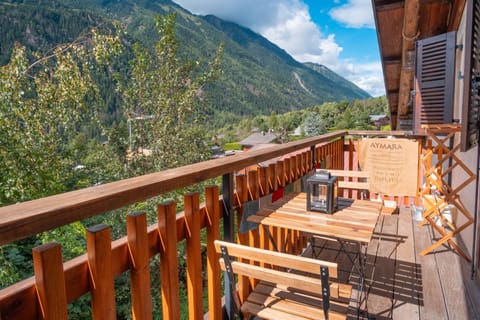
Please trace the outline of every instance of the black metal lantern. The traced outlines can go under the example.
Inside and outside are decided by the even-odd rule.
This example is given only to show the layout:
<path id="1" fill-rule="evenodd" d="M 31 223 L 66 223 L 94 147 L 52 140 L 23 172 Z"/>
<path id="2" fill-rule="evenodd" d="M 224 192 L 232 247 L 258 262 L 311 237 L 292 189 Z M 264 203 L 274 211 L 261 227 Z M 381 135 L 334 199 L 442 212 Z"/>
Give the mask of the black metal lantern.
<path id="1" fill-rule="evenodd" d="M 318 211 L 327 213 L 332 214 L 336 208 L 337 204 L 338 184 L 336 176 L 331 176 L 328 171 L 318 171 L 307 179 L 307 211 Z"/>

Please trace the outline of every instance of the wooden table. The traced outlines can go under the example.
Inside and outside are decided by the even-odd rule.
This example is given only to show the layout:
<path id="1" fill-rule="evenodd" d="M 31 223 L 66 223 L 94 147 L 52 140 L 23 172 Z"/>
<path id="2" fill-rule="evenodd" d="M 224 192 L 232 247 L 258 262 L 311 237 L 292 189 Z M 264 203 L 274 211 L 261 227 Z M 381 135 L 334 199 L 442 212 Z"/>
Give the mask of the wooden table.
<path id="1" fill-rule="evenodd" d="M 365 200 L 356 200 L 340 198 L 338 210 L 333 214 L 329 214 L 313 211 L 306 211 L 306 193 L 291 193 L 284 198 L 261 210 L 255 214 L 248 217 L 248 221 L 257 223 L 263 226 L 273 245 L 278 252 L 277 246 L 270 232 L 269 226 L 304 232 L 311 235 L 334 240 L 340 242 L 341 250 L 345 252 L 357 271 L 360 278 L 358 303 L 361 304 L 363 288 L 365 277 L 366 253 L 369 244 L 373 236 L 374 230 L 382 208 L 382 203 Z M 351 251 L 345 249 L 345 243 L 355 243 L 358 251 L 352 255 Z"/>

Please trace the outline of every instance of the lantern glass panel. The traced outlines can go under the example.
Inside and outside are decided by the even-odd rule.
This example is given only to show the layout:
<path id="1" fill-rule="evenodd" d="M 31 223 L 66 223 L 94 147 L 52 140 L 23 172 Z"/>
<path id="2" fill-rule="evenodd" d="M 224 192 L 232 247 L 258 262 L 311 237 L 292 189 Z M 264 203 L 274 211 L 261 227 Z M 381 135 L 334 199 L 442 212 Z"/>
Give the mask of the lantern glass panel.
<path id="1" fill-rule="evenodd" d="M 313 209 L 316 210 L 314 209 L 325 211 L 327 207 L 327 198 L 328 186 L 326 185 L 319 185 L 315 184 L 313 187 L 312 204 Z"/>

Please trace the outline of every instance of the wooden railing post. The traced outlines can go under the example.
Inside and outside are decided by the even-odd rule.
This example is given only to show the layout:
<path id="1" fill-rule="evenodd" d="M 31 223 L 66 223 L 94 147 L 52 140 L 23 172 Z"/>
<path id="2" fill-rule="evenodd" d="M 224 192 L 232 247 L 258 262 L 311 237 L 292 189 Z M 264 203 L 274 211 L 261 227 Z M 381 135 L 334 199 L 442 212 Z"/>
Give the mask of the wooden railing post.
<path id="1" fill-rule="evenodd" d="M 289 184 L 291 180 L 291 177 L 290 158 L 287 158 L 283 160 L 284 168 L 284 172 L 285 180 L 286 184 Z"/>
<path id="2" fill-rule="evenodd" d="M 285 187 L 286 183 L 286 178 L 285 180 L 286 175 L 285 170 L 285 165 L 284 161 L 278 161 L 276 164 L 276 171 L 278 187 Z"/>
<path id="3" fill-rule="evenodd" d="M 114 285 L 114 278 L 112 270 L 111 245 L 111 241 L 110 228 L 106 225 L 102 224 L 87 228 L 87 253 L 90 272 L 90 286 L 92 310 L 92 318 L 104 320 L 107 319 L 116 319 L 116 311 Z"/>
<path id="4" fill-rule="evenodd" d="M 215 250 L 214 241 L 220 239 L 220 218 L 219 195 L 219 191 L 217 186 L 208 186 L 205 191 L 205 206 L 208 224 L 206 228 L 207 238 L 207 266 L 208 290 L 209 320 L 218 320 L 222 319 L 221 298 L 220 267 L 218 261 L 219 257 Z"/>
<path id="5" fill-rule="evenodd" d="M 309 163 L 309 170 L 314 170 L 316 167 L 317 158 L 316 149 L 316 145 L 312 145 L 310 148 Z"/>
<path id="6" fill-rule="evenodd" d="M 268 166 L 267 173 L 267 180 L 268 188 L 267 188 L 269 193 L 277 190 L 278 188 L 278 183 L 277 179 L 276 170 L 277 166 L 276 163 L 272 163 Z"/>
<path id="7" fill-rule="evenodd" d="M 248 190 L 247 177 L 244 175 L 236 175 L 236 188 L 237 198 L 239 203 L 239 207 L 237 217 L 237 226 L 240 226 L 242 218 L 243 213 L 243 209 L 241 206 L 248 201 Z M 238 278 L 238 289 L 240 301 L 243 303 L 248 296 L 249 292 L 249 282 L 248 277 L 242 276 Z M 248 240 L 249 241 L 248 233 L 241 233 L 239 232 L 237 236 L 237 243 L 249 246 Z M 248 262 L 248 260 L 243 260 L 243 262 Z"/>
<path id="8" fill-rule="evenodd" d="M 286 179 L 286 169 L 285 165 L 288 161 L 289 160 L 285 161 L 278 161 L 277 164 L 277 168 L 276 172 L 278 183 L 278 187 L 281 188 L 285 188 L 286 185 L 288 181 Z M 281 252 L 285 252 L 285 245 L 284 247 L 285 240 L 285 236 L 286 234 L 285 229 L 281 228 L 274 228 L 274 230 L 273 235 L 276 240 L 277 246 L 279 251 Z"/>
<path id="9" fill-rule="evenodd" d="M 306 173 L 308 170 L 308 165 L 307 160 L 308 156 L 307 152 L 303 152 L 299 155 L 300 167 L 300 171 L 299 176 L 301 177 L 306 174 Z"/>
<path id="10" fill-rule="evenodd" d="M 267 171 L 267 178 L 268 192 L 271 193 L 278 190 L 278 181 L 277 176 L 278 178 L 277 169 L 277 163 L 272 163 L 268 166 Z M 260 232 L 261 232 L 261 248 L 266 249 L 273 249 L 273 245 L 270 241 L 267 234 L 263 228 L 262 228 Z M 273 227 L 269 227 L 271 234 L 275 236 L 275 233 Z"/>
<path id="11" fill-rule="evenodd" d="M 68 319 L 67 306 L 67 298 L 63 268 L 61 246 L 57 243 L 50 243 L 36 247 L 32 249 L 35 278 L 35 283 L 39 300 L 42 317 L 44 319 Z"/>
<path id="12" fill-rule="evenodd" d="M 248 172 L 248 195 L 249 193 L 248 201 L 259 201 L 259 179 L 257 170 L 252 170 Z M 248 234 L 249 238 L 249 243 L 251 247 L 259 248 L 260 244 L 260 236 L 258 228 L 253 230 L 249 230 Z M 258 281 L 252 278 L 250 283 L 252 288 L 254 288 Z M 249 263 L 254 263 L 254 260 Z"/>
<path id="13" fill-rule="evenodd" d="M 176 217 L 176 204 L 172 201 L 167 201 L 157 206 L 158 214 L 158 228 L 160 240 L 160 268 L 161 284 L 162 306 L 163 319 L 180 319 L 180 302 L 178 268 L 177 238 Z"/>
<path id="14" fill-rule="evenodd" d="M 324 155 L 325 155 L 324 151 L 325 149 L 324 145 L 320 145 L 316 150 L 317 157 L 316 162 L 319 167 L 321 167 L 321 163 L 324 159 Z"/>
<path id="15" fill-rule="evenodd" d="M 298 171 L 298 166 L 297 157 L 298 156 L 294 155 L 289 158 L 290 166 L 290 181 L 291 183 L 295 181 L 297 177 Z"/>
<path id="16" fill-rule="evenodd" d="M 146 213 L 142 212 L 132 212 L 127 217 L 127 231 L 128 247 L 131 261 L 130 268 L 131 293 L 132 305 L 132 315 L 134 320 L 147 320 L 152 319 L 152 304 L 150 278 L 149 256 Z"/>
<path id="17" fill-rule="evenodd" d="M 259 183 L 260 191 L 259 196 L 264 197 L 270 194 L 274 190 L 270 186 L 272 175 L 271 176 L 270 166 L 268 167 L 260 167 L 257 169 L 259 177 Z M 267 235 L 263 228 L 259 226 L 258 231 L 258 247 L 263 249 L 267 249 L 269 240 Z M 259 206 L 261 210 L 262 205 L 267 205 L 259 200 Z M 270 199 L 268 204 L 272 203 L 271 202 L 271 194 Z"/>
<path id="18" fill-rule="evenodd" d="M 195 320 L 203 319 L 203 291 L 201 238 L 200 233 L 200 211 L 199 194 L 195 192 L 193 193 L 189 193 L 184 196 L 184 204 L 185 220 L 187 235 L 186 234 L 187 276 L 188 306 L 190 320 Z"/>
<path id="19" fill-rule="evenodd" d="M 222 189 L 223 213 L 223 233 L 225 241 L 233 242 L 234 238 L 234 216 L 233 212 L 234 194 L 234 190 L 233 173 L 227 173 L 222 176 Z M 235 309 L 234 304 L 232 293 L 230 288 L 232 287 L 229 281 L 229 277 L 225 273 L 224 280 L 224 289 L 225 305 L 226 313 L 229 319 L 234 319 L 234 313 Z"/>
<path id="20" fill-rule="evenodd" d="M 294 175 L 295 177 L 293 178 L 297 179 L 303 176 L 304 172 L 303 153 L 302 153 L 295 155 L 295 163 L 296 171 Z"/>
<path id="21" fill-rule="evenodd" d="M 267 178 L 267 172 L 268 168 L 266 167 L 258 167 L 257 169 L 259 180 L 259 196 L 262 197 L 268 194 L 269 192 L 269 190 Z"/>
<path id="22" fill-rule="evenodd" d="M 352 171 L 353 169 L 354 151 L 354 142 L 352 138 L 349 139 L 348 152 L 348 170 Z M 352 198 L 352 191 L 350 188 L 348 191 L 348 198 Z M 359 192 L 357 192 L 357 198 L 360 198 Z M 349 176 L 348 181 L 352 181 L 352 178 L 350 177 Z"/>

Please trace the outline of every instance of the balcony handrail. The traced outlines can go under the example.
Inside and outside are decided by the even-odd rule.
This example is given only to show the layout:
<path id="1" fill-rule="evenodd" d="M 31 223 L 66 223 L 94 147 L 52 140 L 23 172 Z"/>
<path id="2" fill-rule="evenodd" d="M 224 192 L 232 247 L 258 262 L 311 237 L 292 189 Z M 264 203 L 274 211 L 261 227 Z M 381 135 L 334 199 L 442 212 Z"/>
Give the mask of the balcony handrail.
<path id="1" fill-rule="evenodd" d="M 296 151 L 345 136 L 348 131 L 337 131 L 325 135 L 304 139 L 259 150 L 252 151 L 238 155 L 216 159 L 123 180 L 60 194 L 16 204 L 0 208 L 0 245 L 6 244 L 77 221 L 107 212 L 131 204 L 146 200 L 165 193 L 229 173 Z"/>

